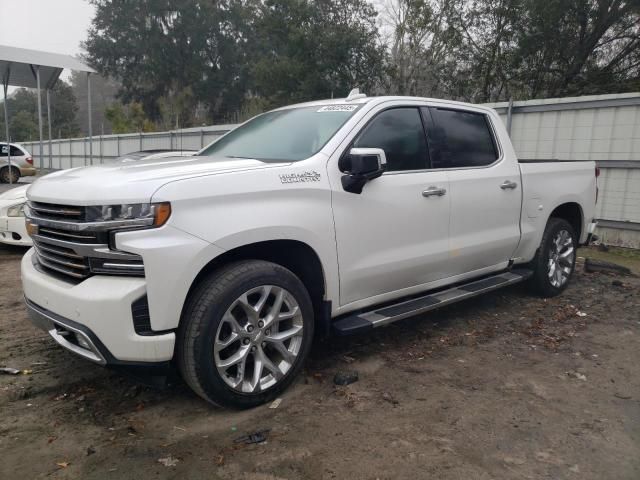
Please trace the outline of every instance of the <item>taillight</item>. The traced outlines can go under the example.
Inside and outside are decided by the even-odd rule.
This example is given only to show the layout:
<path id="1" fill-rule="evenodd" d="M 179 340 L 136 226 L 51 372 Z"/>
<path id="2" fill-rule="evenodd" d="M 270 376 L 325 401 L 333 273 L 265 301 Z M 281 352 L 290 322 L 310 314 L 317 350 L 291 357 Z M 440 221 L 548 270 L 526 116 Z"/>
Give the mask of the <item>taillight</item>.
<path id="1" fill-rule="evenodd" d="M 595 169 L 595 175 L 597 179 L 600 175 L 600 168 L 596 166 Z"/>
<path id="2" fill-rule="evenodd" d="M 26 160 L 26 162 L 32 165 L 33 165 L 33 158 L 31 157 L 27 157 Z"/>
<path id="3" fill-rule="evenodd" d="M 599 191 L 597 183 L 597 179 L 600 175 L 600 168 L 596 166 L 595 168 L 596 186 L 596 195 L 595 202 L 597 205 Z"/>

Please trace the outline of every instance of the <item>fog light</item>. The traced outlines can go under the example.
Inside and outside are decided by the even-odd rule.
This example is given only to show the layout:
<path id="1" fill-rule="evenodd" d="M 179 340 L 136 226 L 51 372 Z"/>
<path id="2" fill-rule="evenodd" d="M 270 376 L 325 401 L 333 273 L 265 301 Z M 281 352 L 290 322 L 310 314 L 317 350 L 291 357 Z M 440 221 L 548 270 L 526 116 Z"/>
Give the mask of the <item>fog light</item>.
<path id="1" fill-rule="evenodd" d="M 90 345 L 86 340 L 83 335 L 77 334 L 76 332 L 76 338 L 79 346 L 88 350 L 91 350 L 91 346 Z"/>

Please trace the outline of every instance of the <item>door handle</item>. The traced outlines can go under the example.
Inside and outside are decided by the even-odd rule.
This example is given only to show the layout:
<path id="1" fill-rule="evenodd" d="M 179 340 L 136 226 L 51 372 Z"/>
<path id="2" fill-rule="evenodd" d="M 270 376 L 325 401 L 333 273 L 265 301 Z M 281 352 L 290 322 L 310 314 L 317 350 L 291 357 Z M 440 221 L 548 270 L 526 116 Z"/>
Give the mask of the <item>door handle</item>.
<path id="1" fill-rule="evenodd" d="M 518 184 L 516 182 L 512 182 L 508 180 L 505 180 L 500 186 L 500 188 L 504 190 L 509 189 L 516 189 Z"/>
<path id="2" fill-rule="evenodd" d="M 429 197 L 436 196 L 440 197 L 445 195 L 446 193 L 446 189 L 444 188 L 440 188 L 433 186 L 431 186 L 422 192 L 422 196 L 425 197 Z"/>

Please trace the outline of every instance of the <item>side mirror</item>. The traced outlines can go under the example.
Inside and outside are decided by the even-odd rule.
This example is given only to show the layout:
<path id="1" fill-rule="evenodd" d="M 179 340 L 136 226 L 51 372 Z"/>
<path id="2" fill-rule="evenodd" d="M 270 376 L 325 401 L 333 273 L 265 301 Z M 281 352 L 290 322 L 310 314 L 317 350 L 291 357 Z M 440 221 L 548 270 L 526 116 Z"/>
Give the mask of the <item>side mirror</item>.
<path id="1" fill-rule="evenodd" d="M 353 193 L 360 194 L 366 182 L 374 179 L 382 175 L 386 168 L 386 156 L 384 150 L 377 148 L 352 148 L 347 155 L 344 155 L 339 162 L 339 170 L 346 174 L 341 179 L 344 190 Z"/>

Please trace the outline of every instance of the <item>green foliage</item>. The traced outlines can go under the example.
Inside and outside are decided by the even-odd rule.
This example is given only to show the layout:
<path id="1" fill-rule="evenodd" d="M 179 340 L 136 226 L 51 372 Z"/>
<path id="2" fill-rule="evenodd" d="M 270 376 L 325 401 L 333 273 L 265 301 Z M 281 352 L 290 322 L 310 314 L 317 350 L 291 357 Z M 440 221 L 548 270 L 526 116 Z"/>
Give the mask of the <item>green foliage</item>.
<path id="1" fill-rule="evenodd" d="M 115 131 L 150 129 L 150 122 L 163 129 L 233 121 L 263 109 L 299 101 L 346 95 L 351 88 L 358 87 L 370 94 L 402 94 L 451 98 L 479 102 L 628 91 L 640 88 L 640 0 L 203 0 L 91 0 L 97 10 L 85 46 L 90 62 L 104 75 L 120 81 L 120 107 L 111 106 L 109 115 Z M 141 108 L 144 120 L 133 120 L 134 110 Z"/>
<path id="2" fill-rule="evenodd" d="M 105 112 L 105 116 L 111 125 L 113 133 L 151 132 L 155 130 L 155 125 L 146 115 L 142 104 L 138 102 L 132 102 L 126 105 L 116 102 L 106 107 Z"/>
<path id="3" fill-rule="evenodd" d="M 207 121 L 224 121 L 236 116 L 246 102 L 257 96 L 265 98 L 265 105 L 278 105 L 295 101 L 345 94 L 356 85 L 371 91 L 385 74 L 385 47 L 379 42 L 375 10 L 366 0 L 232 0 L 214 1 L 192 0 L 92 0 L 97 11 L 85 45 L 90 61 L 103 74 L 118 78 L 123 83 L 120 93 L 123 103 L 140 102 L 151 119 L 162 125 L 192 126 Z M 203 106 L 207 116 L 202 119 L 197 106 Z"/>
<path id="4" fill-rule="evenodd" d="M 254 93 L 267 99 L 269 104 L 277 106 L 292 102 L 346 95 L 351 88 L 358 87 L 370 92 L 380 83 L 385 71 L 385 54 L 379 41 L 376 23 L 377 13 L 371 4 L 363 0 L 320 0 L 316 1 L 298 0 L 268 0 L 259 4 L 253 31 L 255 35 L 252 51 L 251 86 Z"/>
<path id="5" fill-rule="evenodd" d="M 39 138 L 37 99 L 37 91 L 20 88 L 8 100 L 8 106 L 10 133 L 12 141 L 19 142 L 34 140 Z M 62 138 L 67 138 L 79 135 L 79 129 L 75 119 L 77 108 L 75 97 L 70 86 L 62 81 L 58 81 L 50 93 L 50 100 L 52 127 L 52 133 L 56 138 L 59 132 Z M 43 138 L 47 138 L 48 132 L 46 102 L 43 91 L 42 98 L 42 108 Z M 0 137 L 5 138 L 4 113 L 0 117 Z M 0 109 L 5 106 L 0 104 Z"/>

